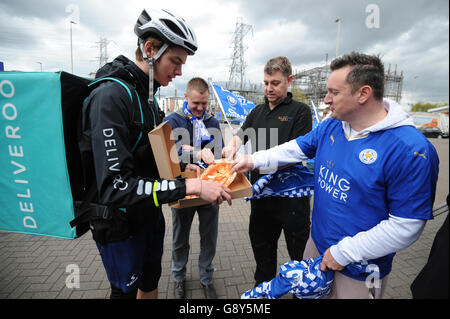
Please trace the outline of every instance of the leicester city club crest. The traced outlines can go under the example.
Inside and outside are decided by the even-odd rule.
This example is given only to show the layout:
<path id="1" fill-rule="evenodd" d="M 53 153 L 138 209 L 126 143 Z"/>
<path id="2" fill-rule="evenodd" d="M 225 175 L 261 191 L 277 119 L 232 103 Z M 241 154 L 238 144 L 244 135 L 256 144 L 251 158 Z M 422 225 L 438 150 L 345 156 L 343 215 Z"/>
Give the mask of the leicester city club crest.
<path id="1" fill-rule="evenodd" d="M 377 158 L 377 153 L 375 150 L 371 149 L 365 149 L 360 152 L 359 157 L 360 161 L 365 164 L 371 164 L 375 162 Z"/>
<path id="2" fill-rule="evenodd" d="M 233 106 L 237 104 L 237 100 L 233 97 L 231 96 L 227 96 L 227 99 L 230 105 Z"/>

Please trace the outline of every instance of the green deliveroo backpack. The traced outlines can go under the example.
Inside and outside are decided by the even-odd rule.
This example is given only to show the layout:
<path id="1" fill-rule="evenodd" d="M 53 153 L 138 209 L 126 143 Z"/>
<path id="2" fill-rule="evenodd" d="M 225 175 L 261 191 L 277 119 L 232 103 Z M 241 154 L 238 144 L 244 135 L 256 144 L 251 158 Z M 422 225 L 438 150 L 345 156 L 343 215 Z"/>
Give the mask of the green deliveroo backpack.
<path id="1" fill-rule="evenodd" d="M 105 81 L 116 81 L 126 89 L 133 103 L 140 100 L 137 93 L 131 85 L 115 78 L 106 78 L 95 80 L 79 77 L 65 72 L 51 73 L 19 72 L 0 72 L 0 106 L 1 110 L 0 125 L 1 136 L 0 141 L 0 231 L 6 231 L 73 239 L 82 235 L 89 229 L 89 222 L 85 220 L 73 227 L 69 223 L 79 215 L 86 195 L 86 188 L 83 179 L 83 171 L 77 136 L 81 121 L 81 112 L 83 102 L 98 83 Z M 143 123 L 142 112 L 133 112 L 141 117 L 136 121 Z M 137 145 L 143 134 L 139 134 Z"/>

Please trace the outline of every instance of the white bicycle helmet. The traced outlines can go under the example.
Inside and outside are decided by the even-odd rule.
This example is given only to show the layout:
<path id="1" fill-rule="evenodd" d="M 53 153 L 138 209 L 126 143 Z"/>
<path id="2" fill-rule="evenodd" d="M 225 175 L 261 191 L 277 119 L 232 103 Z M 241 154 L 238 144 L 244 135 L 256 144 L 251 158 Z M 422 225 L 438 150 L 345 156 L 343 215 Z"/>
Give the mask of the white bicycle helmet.
<path id="1" fill-rule="evenodd" d="M 185 49 L 189 55 L 193 55 L 197 49 L 197 40 L 193 30 L 184 19 L 171 13 L 166 10 L 143 10 L 136 23 L 134 30 L 139 39 L 138 42 L 142 43 L 146 38 L 153 35 L 160 39 L 167 44 L 172 44 L 177 45 Z"/>

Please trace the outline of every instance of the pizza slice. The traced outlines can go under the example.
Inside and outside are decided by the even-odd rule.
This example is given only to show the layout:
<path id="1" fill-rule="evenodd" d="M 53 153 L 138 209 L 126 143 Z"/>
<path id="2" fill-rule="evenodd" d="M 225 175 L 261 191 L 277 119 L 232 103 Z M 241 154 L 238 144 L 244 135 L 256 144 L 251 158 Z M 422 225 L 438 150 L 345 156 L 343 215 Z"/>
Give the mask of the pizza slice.
<path id="1" fill-rule="evenodd" d="M 228 187 L 234 180 L 236 176 L 236 172 L 230 175 L 231 166 L 231 162 L 224 159 L 219 160 L 215 160 L 214 164 L 210 164 L 201 174 L 200 179 L 205 180 L 209 180 L 217 182 L 223 185 Z M 199 196 L 194 195 L 190 195 L 185 198 L 196 198 Z"/>
<path id="2" fill-rule="evenodd" d="M 215 181 L 228 187 L 232 183 L 236 176 L 236 172 L 230 174 L 231 167 L 231 163 L 225 159 L 218 160 L 213 164 L 209 165 L 202 173 L 200 177 L 203 180 L 210 180 Z"/>

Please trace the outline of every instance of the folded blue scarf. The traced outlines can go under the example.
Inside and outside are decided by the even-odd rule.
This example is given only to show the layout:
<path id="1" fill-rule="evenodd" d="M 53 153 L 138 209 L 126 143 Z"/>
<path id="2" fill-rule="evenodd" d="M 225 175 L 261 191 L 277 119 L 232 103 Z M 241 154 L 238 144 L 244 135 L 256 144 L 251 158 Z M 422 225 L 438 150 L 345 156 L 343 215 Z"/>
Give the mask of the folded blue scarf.
<path id="1" fill-rule="evenodd" d="M 202 143 L 205 142 L 209 142 L 211 141 L 211 137 L 203 121 L 205 117 L 206 113 L 205 111 L 201 117 L 197 117 L 193 115 L 191 111 L 189 110 L 187 101 L 185 101 L 183 105 L 183 110 L 185 114 L 193 125 L 193 133 L 194 131 L 193 143 L 195 148 L 201 148 Z"/>
<path id="2" fill-rule="evenodd" d="M 313 195 L 314 183 L 314 174 L 310 172 L 307 168 L 302 165 L 294 165 L 264 176 L 255 182 L 253 186 L 253 195 L 244 199 L 247 200 L 265 197 L 301 197 Z"/>

